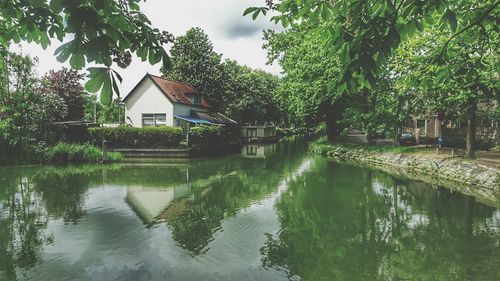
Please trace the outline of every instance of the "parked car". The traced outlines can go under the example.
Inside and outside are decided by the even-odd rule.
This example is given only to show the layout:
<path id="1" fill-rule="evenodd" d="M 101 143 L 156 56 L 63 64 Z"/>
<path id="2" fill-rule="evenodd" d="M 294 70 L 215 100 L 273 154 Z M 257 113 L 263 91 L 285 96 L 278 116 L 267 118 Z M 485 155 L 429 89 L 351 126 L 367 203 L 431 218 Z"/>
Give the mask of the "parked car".
<path id="1" fill-rule="evenodd" d="M 413 134 L 414 133 L 409 132 L 405 132 L 398 135 L 398 146 L 411 145 L 416 145 L 416 139 Z"/>

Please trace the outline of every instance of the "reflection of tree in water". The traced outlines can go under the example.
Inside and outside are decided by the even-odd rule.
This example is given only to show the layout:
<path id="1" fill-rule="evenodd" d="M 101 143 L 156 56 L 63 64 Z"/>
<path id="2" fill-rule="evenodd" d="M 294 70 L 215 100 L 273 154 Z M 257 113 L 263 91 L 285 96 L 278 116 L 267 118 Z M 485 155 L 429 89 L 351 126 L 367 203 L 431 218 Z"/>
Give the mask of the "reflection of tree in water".
<path id="1" fill-rule="evenodd" d="M 8 280 L 16 280 L 17 269 L 27 269 L 39 263 L 44 246 L 51 243 L 54 239 L 52 234 L 46 233 L 49 218 L 63 218 L 65 222 L 77 223 L 84 213 L 83 208 L 84 194 L 87 188 L 88 181 L 96 177 L 102 169 L 98 166 L 80 166 L 76 167 L 45 167 L 34 170 L 28 169 L 22 170 L 21 174 L 16 172 L 3 174 L 6 178 L 2 183 L 0 194 L 0 279 L 4 277 Z"/>
<path id="2" fill-rule="evenodd" d="M 40 199 L 40 194 L 36 193 L 33 185 L 28 178 L 16 178 L 11 180 L 3 181 L 2 184 L 7 184 L 2 191 L 2 200 L 0 204 L 1 211 L 0 220 L 0 277 L 5 277 L 6 280 L 16 280 L 16 268 L 27 269 L 38 263 L 44 246 L 50 243 L 53 239 L 52 235 L 43 233 L 47 226 L 48 219 L 47 213 Z"/>
<path id="3" fill-rule="evenodd" d="M 43 198 L 48 214 L 56 218 L 62 217 L 65 223 L 78 223 L 79 219 L 85 214 L 83 210 L 84 196 L 88 186 L 89 176 L 83 173 L 71 174 L 72 173 L 64 174 L 44 171 L 36 174 L 33 179 L 34 180 L 37 191 L 43 194 Z"/>
<path id="4" fill-rule="evenodd" d="M 398 180 L 384 174 L 362 169 L 337 165 L 319 161 L 314 172 L 307 173 L 289 185 L 289 189 L 283 194 L 277 206 L 282 229 L 277 235 L 268 234 L 266 243 L 261 249 L 263 267 L 283 270 L 291 280 L 437 280 L 498 280 L 500 270 L 497 266 L 500 259 L 498 228 L 494 231 L 487 219 L 494 210 L 476 203 L 470 198 L 441 189 L 435 190 L 417 183 Z"/>
<path id="5" fill-rule="evenodd" d="M 194 199 L 189 202 L 187 207 L 183 212 L 168 219 L 167 223 L 172 232 L 172 237 L 182 247 L 188 251 L 190 255 L 195 256 L 205 253 L 210 242 L 214 239 L 214 235 L 220 228 L 223 220 L 238 213 L 238 211 L 249 206 L 254 202 L 260 200 L 275 191 L 282 178 L 299 166 L 304 155 L 303 150 L 304 142 L 299 139 L 295 141 L 283 143 L 278 148 L 282 152 L 280 157 L 273 157 L 266 159 L 221 158 L 213 160 L 190 167 L 190 174 L 193 179 L 213 178 L 219 175 L 218 179 L 196 190 L 194 194 Z M 230 176 L 219 176 L 225 174 Z"/>

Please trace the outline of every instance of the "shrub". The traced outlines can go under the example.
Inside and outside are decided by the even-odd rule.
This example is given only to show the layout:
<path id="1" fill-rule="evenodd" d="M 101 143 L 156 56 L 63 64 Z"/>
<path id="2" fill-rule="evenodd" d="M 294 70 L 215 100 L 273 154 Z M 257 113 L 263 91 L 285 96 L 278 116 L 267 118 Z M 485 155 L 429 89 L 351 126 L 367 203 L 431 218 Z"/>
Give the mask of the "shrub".
<path id="1" fill-rule="evenodd" d="M 48 149 L 47 154 L 47 161 L 58 164 L 72 163 L 95 162 L 99 161 L 101 158 L 101 151 L 96 147 L 89 145 L 72 144 L 64 143 L 60 143 Z"/>
<path id="2" fill-rule="evenodd" d="M 438 138 L 431 137 L 427 137 L 424 136 L 420 137 L 420 144 L 428 146 L 433 146 L 437 144 L 438 142 Z"/>
<path id="3" fill-rule="evenodd" d="M 464 149 L 466 145 L 465 139 L 464 138 L 454 137 L 446 137 L 446 136 L 443 138 L 444 142 L 443 147 L 460 149 Z"/>
<path id="4" fill-rule="evenodd" d="M 191 127 L 189 131 L 189 145 L 207 145 L 218 144 L 218 143 L 222 144 L 234 142 L 237 142 L 239 139 L 237 135 L 231 132 L 226 130 L 226 127 L 220 126 L 206 126 L 203 125 L 199 126 Z"/>
<path id="5" fill-rule="evenodd" d="M 481 150 L 489 150 L 495 147 L 496 143 L 495 140 L 489 139 L 478 139 L 480 140 L 476 140 L 476 149 Z"/>
<path id="6" fill-rule="evenodd" d="M 108 152 L 107 155 L 107 161 L 112 163 L 121 162 L 123 159 L 123 154 L 122 154 L 118 152 Z"/>
<path id="7" fill-rule="evenodd" d="M 500 145 L 498 145 L 490 149 L 491 151 L 496 152 L 500 152 Z"/>
<path id="8" fill-rule="evenodd" d="M 181 129 L 175 127 L 163 126 L 161 127 L 156 127 L 136 128 L 128 127 L 106 128 L 90 128 L 89 131 L 91 138 L 96 145 L 100 146 L 105 139 L 109 148 L 127 148 L 140 147 L 144 148 L 161 147 L 167 147 L 178 146 L 183 137 Z"/>
<path id="9" fill-rule="evenodd" d="M 82 145 L 78 144 L 60 143 L 48 149 L 46 153 L 46 157 L 47 161 L 56 164 L 79 163 L 96 163 L 102 161 L 102 153 L 100 149 L 94 146 L 87 144 Z M 107 155 L 108 161 L 113 162 L 117 162 L 123 159 L 122 154 L 114 152 L 109 152 Z"/>

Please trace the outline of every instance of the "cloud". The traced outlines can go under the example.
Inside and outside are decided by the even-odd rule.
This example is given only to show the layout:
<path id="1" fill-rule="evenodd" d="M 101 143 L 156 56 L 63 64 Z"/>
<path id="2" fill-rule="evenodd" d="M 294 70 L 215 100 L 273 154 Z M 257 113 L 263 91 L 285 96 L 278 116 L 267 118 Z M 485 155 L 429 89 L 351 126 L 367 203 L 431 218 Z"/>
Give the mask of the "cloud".
<path id="1" fill-rule="evenodd" d="M 261 28 L 260 26 L 250 24 L 242 23 L 237 23 L 228 27 L 225 31 L 227 37 L 232 38 L 245 37 L 249 37 L 253 36 L 257 33 L 260 33 L 262 29 Z"/>

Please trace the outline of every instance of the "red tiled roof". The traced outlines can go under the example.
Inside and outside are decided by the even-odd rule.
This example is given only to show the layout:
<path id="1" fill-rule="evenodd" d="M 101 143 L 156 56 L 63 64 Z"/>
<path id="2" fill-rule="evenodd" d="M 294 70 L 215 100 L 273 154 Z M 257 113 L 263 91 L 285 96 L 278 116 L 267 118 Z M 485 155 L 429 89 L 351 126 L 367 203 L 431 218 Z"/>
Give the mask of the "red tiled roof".
<path id="1" fill-rule="evenodd" d="M 155 75 L 147 74 L 146 76 L 152 79 L 153 81 L 171 102 L 178 103 L 207 108 L 211 107 L 205 99 L 201 96 L 201 104 L 194 104 L 188 95 L 198 93 L 191 85 L 184 83 L 166 79 Z M 135 89 L 124 99 L 127 99 L 134 91 Z M 141 80 L 138 85 L 143 81 Z"/>

